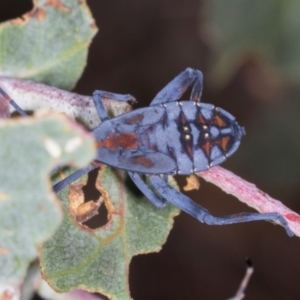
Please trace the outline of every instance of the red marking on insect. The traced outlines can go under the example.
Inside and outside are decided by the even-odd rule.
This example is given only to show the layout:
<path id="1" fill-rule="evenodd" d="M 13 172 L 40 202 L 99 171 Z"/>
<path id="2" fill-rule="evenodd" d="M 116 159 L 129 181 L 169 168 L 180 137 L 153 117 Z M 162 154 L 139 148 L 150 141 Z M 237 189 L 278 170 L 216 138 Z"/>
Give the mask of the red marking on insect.
<path id="1" fill-rule="evenodd" d="M 120 146 L 121 147 L 126 150 L 134 149 L 138 147 L 138 141 L 136 135 L 133 133 L 122 133 L 118 135 L 114 132 L 107 136 L 108 137 L 104 140 L 96 142 L 97 147 L 105 147 L 112 151 L 118 150 Z"/>
<path id="2" fill-rule="evenodd" d="M 225 127 L 228 126 L 228 125 L 225 120 L 218 115 L 216 115 L 218 114 L 214 115 L 214 120 L 216 124 L 217 125 L 221 127 Z"/>
<path id="3" fill-rule="evenodd" d="M 138 157 L 134 157 L 133 156 L 132 161 L 136 163 L 141 164 L 147 167 L 152 167 L 154 165 L 153 161 L 152 161 L 146 157 L 144 156 L 136 156 Z"/>
<path id="4" fill-rule="evenodd" d="M 193 149 L 191 145 L 187 144 L 185 145 L 185 149 L 189 157 L 192 158 L 193 156 Z"/>
<path id="5" fill-rule="evenodd" d="M 213 145 L 209 142 L 211 141 L 207 141 L 201 146 L 203 147 L 201 147 L 207 157 L 210 157 L 211 145 Z"/>
<path id="6" fill-rule="evenodd" d="M 228 148 L 228 145 L 230 141 L 230 136 L 224 136 L 215 141 L 215 145 L 216 144 L 224 151 L 222 152 L 227 152 Z"/>
<path id="7" fill-rule="evenodd" d="M 130 118 L 126 119 L 126 123 L 133 124 L 140 122 L 144 117 L 142 114 L 139 114 L 135 116 Z"/>
<path id="8" fill-rule="evenodd" d="M 186 126 L 187 125 L 187 121 L 183 112 L 181 112 L 179 116 L 179 124 L 183 126 L 185 125 Z"/>
<path id="9" fill-rule="evenodd" d="M 198 122 L 201 124 L 207 125 L 205 124 L 209 123 L 206 121 L 201 113 L 198 113 L 197 118 Z"/>

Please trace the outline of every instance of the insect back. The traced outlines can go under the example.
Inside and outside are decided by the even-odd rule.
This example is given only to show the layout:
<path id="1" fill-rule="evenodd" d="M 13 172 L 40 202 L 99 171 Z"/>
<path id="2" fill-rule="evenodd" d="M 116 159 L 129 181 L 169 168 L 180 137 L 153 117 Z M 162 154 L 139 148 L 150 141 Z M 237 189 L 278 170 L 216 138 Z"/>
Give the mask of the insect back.
<path id="1" fill-rule="evenodd" d="M 211 167 L 222 163 L 225 159 L 233 154 L 239 147 L 241 138 L 245 133 L 244 128 L 238 125 L 234 117 L 224 110 L 209 104 L 191 101 L 182 101 L 178 102 L 166 103 L 163 105 L 167 113 L 167 118 L 166 138 L 168 141 L 168 150 L 177 163 L 177 174 L 189 174 L 195 172 L 203 171 Z"/>

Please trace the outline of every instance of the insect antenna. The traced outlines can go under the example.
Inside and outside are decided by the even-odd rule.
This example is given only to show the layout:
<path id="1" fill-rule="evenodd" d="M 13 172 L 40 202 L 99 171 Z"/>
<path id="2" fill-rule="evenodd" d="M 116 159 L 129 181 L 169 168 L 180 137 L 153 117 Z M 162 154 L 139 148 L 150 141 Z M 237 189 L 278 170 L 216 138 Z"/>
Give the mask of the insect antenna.
<path id="1" fill-rule="evenodd" d="M 11 104 L 20 115 L 24 117 L 28 117 L 28 115 L 24 112 L 12 98 L 11 100 L 11 98 L 0 86 L 0 94 Z"/>

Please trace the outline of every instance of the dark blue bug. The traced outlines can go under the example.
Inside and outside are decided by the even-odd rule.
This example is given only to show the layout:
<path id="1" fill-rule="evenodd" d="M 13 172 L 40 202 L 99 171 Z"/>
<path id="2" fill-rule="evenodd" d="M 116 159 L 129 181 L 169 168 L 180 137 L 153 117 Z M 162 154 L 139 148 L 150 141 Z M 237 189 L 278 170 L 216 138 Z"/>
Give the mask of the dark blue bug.
<path id="1" fill-rule="evenodd" d="M 137 186 L 155 206 L 160 207 L 164 206 L 166 202 L 170 202 L 205 224 L 221 225 L 260 220 L 267 220 L 280 223 L 291 237 L 292 233 L 283 217 L 277 213 L 242 213 L 221 217 L 214 217 L 208 211 L 168 185 L 167 181 L 168 175 L 180 174 L 185 175 L 206 170 L 221 163 L 238 149 L 242 136 L 246 134 L 244 128 L 239 126 L 234 117 L 223 109 L 200 102 L 203 77 L 201 72 L 194 69 L 188 68 L 170 82 L 167 86 L 160 91 L 148 107 L 134 110 L 111 119 L 109 119 L 101 99 L 108 98 L 123 101 L 136 100 L 130 95 L 120 95 L 96 90 L 93 95 L 93 99 L 98 115 L 103 122 L 92 131 L 97 145 L 97 156 L 94 163 L 85 168 L 79 170 L 55 185 L 52 189 L 57 192 L 78 178 L 96 168 L 98 162 L 106 164 L 126 171 Z M 190 100 L 184 101 L 179 101 L 182 95 L 192 85 Z M 0 91 L 20 113 L 25 114 L 0 88 Z M 147 184 L 140 175 L 145 173 L 149 180 L 151 185 Z"/>

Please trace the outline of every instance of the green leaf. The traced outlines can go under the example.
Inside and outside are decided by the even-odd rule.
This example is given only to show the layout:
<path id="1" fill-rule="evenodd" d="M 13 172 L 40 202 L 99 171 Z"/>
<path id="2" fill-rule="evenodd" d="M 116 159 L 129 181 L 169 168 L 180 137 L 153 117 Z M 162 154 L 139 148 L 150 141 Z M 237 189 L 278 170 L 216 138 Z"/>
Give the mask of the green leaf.
<path id="1" fill-rule="evenodd" d="M 52 191 L 49 175 L 56 165 L 72 164 L 82 168 L 93 159 L 95 153 L 94 142 L 92 136 L 61 114 L 45 114 L 36 117 L 22 118 L 6 121 L 0 121 L 0 242 L 0 283 L 5 284 L 20 284 L 30 262 L 36 258 L 41 243 L 50 238 L 59 225 L 62 219 L 61 205 Z"/>
<path id="2" fill-rule="evenodd" d="M 87 57 L 88 47 L 93 37 L 97 33 L 97 28 L 85 1 L 81 0 L 36 0 L 32 11 L 17 19 L 6 22 L 0 25 L 0 76 L 7 76 L 33 80 L 69 90 L 73 88 L 81 75 L 85 66 Z"/>
<path id="3" fill-rule="evenodd" d="M 155 207 L 144 197 L 135 193 L 124 184 L 124 172 L 103 166 L 98 177 L 97 185 L 104 199 L 108 212 L 109 220 L 107 224 L 100 228 L 93 230 L 76 222 L 69 210 L 68 188 L 58 193 L 62 201 L 65 215 L 62 225 L 53 237 L 43 245 L 41 252 L 41 263 L 43 276 L 53 289 L 59 292 L 67 292 L 78 288 L 107 295 L 111 299 L 130 299 L 128 279 L 129 264 L 133 256 L 138 254 L 159 251 L 166 239 L 173 223 L 173 218 L 179 210 L 170 204 L 161 209 Z M 76 186 L 82 186 L 86 179 L 82 178 L 69 188 L 73 190 Z"/>

